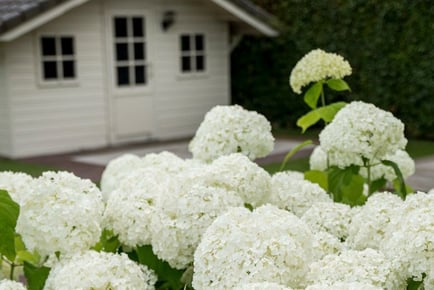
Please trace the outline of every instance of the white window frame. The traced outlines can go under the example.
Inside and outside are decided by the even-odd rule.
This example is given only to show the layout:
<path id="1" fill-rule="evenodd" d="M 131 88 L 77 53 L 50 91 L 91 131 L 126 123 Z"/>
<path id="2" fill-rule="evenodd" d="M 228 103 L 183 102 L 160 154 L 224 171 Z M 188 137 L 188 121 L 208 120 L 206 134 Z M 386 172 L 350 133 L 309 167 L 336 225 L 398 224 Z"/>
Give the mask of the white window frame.
<path id="1" fill-rule="evenodd" d="M 131 90 L 143 88 L 147 88 L 149 86 L 151 74 L 150 73 L 149 53 L 148 36 L 148 19 L 147 15 L 136 13 L 113 13 L 110 17 L 110 24 L 112 27 L 111 31 L 113 63 L 113 84 L 116 90 Z M 127 37 L 116 37 L 114 24 L 115 18 L 127 18 Z M 134 18 L 142 18 L 144 37 L 137 37 L 129 34 L 133 31 L 132 20 Z M 123 85 L 119 85 L 118 82 L 117 69 L 120 67 L 128 67 L 129 73 L 129 84 Z M 120 43 L 126 43 L 128 47 L 128 60 L 117 60 L 117 55 L 116 44 Z M 134 60 L 134 43 L 142 43 L 144 47 L 144 60 Z M 144 66 L 145 74 L 145 83 L 136 84 L 135 67 L 137 66 Z"/>
<path id="2" fill-rule="evenodd" d="M 178 43 L 179 55 L 178 59 L 179 67 L 179 73 L 181 77 L 186 77 L 191 76 L 198 77 L 202 77 L 207 75 L 209 65 L 207 57 L 208 56 L 207 51 L 207 43 L 206 38 L 207 40 L 206 34 L 201 32 L 184 32 L 179 34 L 178 39 Z M 189 36 L 189 41 L 190 51 L 182 51 L 182 36 Z M 190 65 L 191 69 L 188 71 L 183 71 L 182 64 L 182 58 L 186 56 L 190 58 Z M 202 56 L 204 63 L 204 70 L 197 70 L 196 61 L 196 56 Z M 196 36 L 201 36 L 203 41 L 203 50 L 196 50 L 195 39 Z"/>
<path id="3" fill-rule="evenodd" d="M 36 58 L 38 70 L 38 82 L 41 87 L 77 86 L 78 84 L 79 78 L 77 60 L 77 46 L 76 44 L 77 38 L 75 35 L 66 33 L 65 34 L 55 33 L 41 33 L 36 35 L 35 40 L 35 44 L 37 48 L 37 56 Z M 56 55 L 50 56 L 44 56 L 42 48 L 42 38 L 54 38 L 55 42 L 56 51 Z M 44 61 L 51 61 L 56 62 L 57 74 L 57 78 L 49 79 L 44 78 Z M 61 51 L 61 38 L 72 38 L 73 54 L 71 55 L 63 55 Z M 72 61 L 74 70 L 74 78 L 63 78 L 63 61 Z"/>

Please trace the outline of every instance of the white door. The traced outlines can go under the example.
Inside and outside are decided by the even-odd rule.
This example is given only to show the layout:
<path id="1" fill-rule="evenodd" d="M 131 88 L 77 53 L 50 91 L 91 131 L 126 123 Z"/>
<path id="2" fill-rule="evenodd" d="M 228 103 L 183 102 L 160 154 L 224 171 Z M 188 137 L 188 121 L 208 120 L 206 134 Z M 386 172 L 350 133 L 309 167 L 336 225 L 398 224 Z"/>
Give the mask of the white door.
<path id="1" fill-rule="evenodd" d="M 108 24 L 108 40 L 109 44 L 108 54 L 110 58 L 108 65 L 110 72 L 110 77 L 109 81 L 110 89 L 110 114 L 111 118 L 110 123 L 111 139 L 113 143 L 136 140 L 143 140 L 147 139 L 151 136 L 154 127 L 153 108 L 153 98 L 152 79 L 150 63 L 149 42 L 151 35 L 150 22 L 149 18 L 145 12 L 132 11 L 128 12 L 113 12 L 109 14 Z"/>

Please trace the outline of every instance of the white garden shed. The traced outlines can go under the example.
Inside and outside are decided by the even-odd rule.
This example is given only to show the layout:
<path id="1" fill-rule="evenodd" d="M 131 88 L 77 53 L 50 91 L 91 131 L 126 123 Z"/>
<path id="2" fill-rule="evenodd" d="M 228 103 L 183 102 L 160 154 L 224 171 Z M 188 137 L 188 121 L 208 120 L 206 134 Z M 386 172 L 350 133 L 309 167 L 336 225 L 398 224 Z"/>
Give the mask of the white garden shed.
<path id="1" fill-rule="evenodd" d="M 208 110 L 218 104 L 224 105 L 230 103 L 230 52 L 243 34 L 251 34 L 273 37 L 278 32 L 273 28 L 272 17 L 250 2 L 245 0 L 0 0 L 0 155 L 14 158 L 75 151 L 109 146 L 129 142 L 152 140 L 164 140 L 192 136 Z"/>

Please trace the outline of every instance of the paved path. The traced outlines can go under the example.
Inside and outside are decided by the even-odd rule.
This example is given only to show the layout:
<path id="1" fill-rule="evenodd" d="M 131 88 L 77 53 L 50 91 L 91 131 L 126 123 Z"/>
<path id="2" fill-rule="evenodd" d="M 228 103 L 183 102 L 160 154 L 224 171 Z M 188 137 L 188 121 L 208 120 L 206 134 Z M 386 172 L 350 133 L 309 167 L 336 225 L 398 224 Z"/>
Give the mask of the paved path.
<path id="1" fill-rule="evenodd" d="M 164 151 L 169 151 L 183 158 L 191 158 L 191 154 L 188 151 L 188 140 L 181 140 L 172 142 L 161 142 L 146 144 L 139 144 L 91 151 L 73 154 L 64 154 L 23 159 L 23 161 L 38 164 L 48 165 L 58 169 L 70 171 L 83 178 L 88 178 L 96 182 L 100 180 L 104 168 L 109 161 L 123 154 L 128 153 L 135 154 L 139 156 L 143 156 L 149 153 L 156 153 Z M 427 191 L 434 188 L 434 156 L 426 158 L 416 159 L 416 173 L 412 176 L 408 178 L 407 183 L 416 190 Z M 274 150 L 269 156 L 256 160 L 257 163 L 262 164 L 281 162 L 288 151 L 303 141 L 295 140 L 280 139 L 276 141 Z M 313 147 L 306 147 L 297 153 L 293 158 L 304 157 L 309 155 Z"/>

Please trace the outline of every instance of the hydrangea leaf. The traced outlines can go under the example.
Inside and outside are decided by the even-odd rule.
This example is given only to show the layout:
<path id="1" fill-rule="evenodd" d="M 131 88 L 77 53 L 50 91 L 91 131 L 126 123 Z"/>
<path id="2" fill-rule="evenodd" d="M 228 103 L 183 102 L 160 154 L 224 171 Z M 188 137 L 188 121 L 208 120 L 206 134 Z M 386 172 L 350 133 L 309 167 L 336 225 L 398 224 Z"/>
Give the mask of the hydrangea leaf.
<path id="1" fill-rule="evenodd" d="M 382 164 L 392 167 L 394 171 L 396 176 L 399 183 L 399 187 L 397 193 L 404 201 L 407 195 L 407 188 L 401 171 L 399 167 L 395 162 L 388 160 L 382 160 Z"/>
<path id="2" fill-rule="evenodd" d="M 312 140 L 307 140 L 303 142 L 294 147 L 291 151 L 287 153 L 281 165 L 280 170 L 281 171 L 285 168 L 286 164 L 291 157 L 300 150 L 305 147 L 312 144 L 313 143 Z"/>
<path id="3" fill-rule="evenodd" d="M 151 269 L 157 274 L 158 278 L 159 289 L 183 289 L 184 285 L 181 281 L 183 275 L 183 271 L 172 268 L 167 262 L 161 260 L 154 254 L 151 246 L 147 245 L 145 246 L 137 247 L 136 252 L 139 263 L 147 266 Z"/>
<path id="4" fill-rule="evenodd" d="M 304 133 L 308 128 L 312 126 L 322 119 L 327 123 L 331 122 L 338 111 L 347 104 L 344 102 L 337 102 L 332 104 L 312 110 L 297 120 L 297 126 L 301 127 Z"/>
<path id="5" fill-rule="evenodd" d="M 386 186 L 387 182 L 387 180 L 383 177 L 378 179 L 377 179 L 371 182 L 370 189 L 369 195 L 379 190 L 385 186 Z"/>
<path id="6" fill-rule="evenodd" d="M 45 282 L 49 274 L 50 270 L 50 268 L 44 267 L 39 267 L 35 266 L 30 263 L 24 262 L 24 271 L 27 281 L 27 286 L 29 290 L 41 290 L 44 288 Z"/>
<path id="7" fill-rule="evenodd" d="M 333 90 L 338 91 L 347 91 L 345 90 L 351 91 L 350 87 L 349 86 L 344 80 L 340 79 L 331 79 L 326 82 L 327 86 Z"/>
<path id="8" fill-rule="evenodd" d="M 334 201 L 344 203 L 352 206 L 365 204 L 366 197 L 363 193 L 364 178 L 358 174 L 360 168 L 357 166 L 350 166 L 344 169 L 333 166 L 328 171 L 328 179 L 329 191 L 333 196 Z"/>
<path id="9" fill-rule="evenodd" d="M 328 179 L 327 172 L 316 170 L 312 170 L 304 172 L 304 175 L 305 179 L 317 184 L 325 190 L 328 191 Z"/>
<path id="10" fill-rule="evenodd" d="M 307 105 L 312 109 L 316 109 L 318 100 L 321 94 L 322 89 L 322 82 L 316 82 L 307 90 L 304 96 L 304 100 Z"/>
<path id="11" fill-rule="evenodd" d="M 15 245 L 15 229 L 19 213 L 19 205 L 14 201 L 13 201 L 8 192 L 4 190 L 0 190 L 0 254 L 4 255 L 8 259 L 11 261 L 14 261 L 16 256 Z"/>

